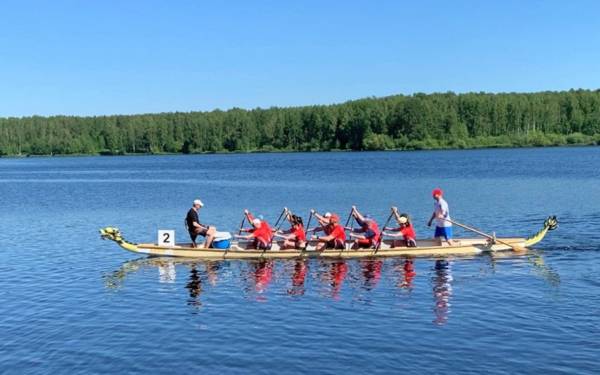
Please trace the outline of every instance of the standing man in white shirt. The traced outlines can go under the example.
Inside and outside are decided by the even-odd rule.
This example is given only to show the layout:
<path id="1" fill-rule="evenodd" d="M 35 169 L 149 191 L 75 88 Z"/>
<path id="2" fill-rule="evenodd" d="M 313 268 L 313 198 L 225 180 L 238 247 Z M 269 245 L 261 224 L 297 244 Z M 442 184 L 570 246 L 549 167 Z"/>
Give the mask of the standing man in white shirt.
<path id="1" fill-rule="evenodd" d="M 436 225 L 434 237 L 438 240 L 440 246 L 444 246 L 444 241 L 448 246 L 452 246 L 455 242 L 452 240 L 453 232 L 452 223 L 447 220 L 451 220 L 449 213 L 449 207 L 447 202 L 442 198 L 443 192 L 440 188 L 435 188 L 432 193 L 434 201 L 434 211 L 427 225 L 431 226 L 434 219 L 436 220 Z"/>

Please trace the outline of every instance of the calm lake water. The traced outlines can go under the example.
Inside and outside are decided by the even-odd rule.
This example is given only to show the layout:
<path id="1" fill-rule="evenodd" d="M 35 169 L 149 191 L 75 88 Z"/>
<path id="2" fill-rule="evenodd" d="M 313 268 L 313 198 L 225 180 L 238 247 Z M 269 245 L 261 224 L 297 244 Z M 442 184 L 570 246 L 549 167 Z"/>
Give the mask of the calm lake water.
<path id="1" fill-rule="evenodd" d="M 463 151 L 166 156 L 0 159 L 1 286 L 0 373 L 235 373 L 401 373 L 599 373 L 600 348 L 600 147 Z M 526 236 L 537 231 L 548 214 L 558 215 L 560 227 L 526 255 L 484 255 L 472 258 L 417 258 L 412 265 L 401 259 L 340 261 L 186 262 L 140 257 L 99 238 L 98 229 L 110 225 L 119 227 L 130 241 L 155 241 L 157 229 L 175 229 L 178 240 L 187 240 L 182 221 L 194 197 L 204 200 L 203 220 L 226 230 L 237 230 L 245 207 L 274 222 L 284 205 L 306 217 L 310 207 L 339 213 L 344 220 L 352 204 L 384 221 L 392 204 L 413 215 L 419 237 L 432 235 L 425 224 L 432 210 L 431 189 L 438 186 L 444 189 L 454 218 L 500 235 Z"/>

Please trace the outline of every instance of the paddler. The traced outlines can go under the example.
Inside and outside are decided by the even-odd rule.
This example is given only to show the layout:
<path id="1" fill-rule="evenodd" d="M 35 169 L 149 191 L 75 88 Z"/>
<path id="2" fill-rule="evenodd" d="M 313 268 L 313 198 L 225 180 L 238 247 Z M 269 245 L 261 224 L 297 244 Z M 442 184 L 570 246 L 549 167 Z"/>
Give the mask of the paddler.
<path id="1" fill-rule="evenodd" d="M 244 211 L 245 216 L 252 225 L 252 227 L 250 228 L 241 229 L 241 232 L 246 232 L 251 234 L 247 235 L 236 235 L 237 238 L 246 239 L 253 239 L 252 248 L 262 250 L 269 250 L 271 246 L 272 242 L 273 231 L 267 221 L 256 218 L 246 209 Z"/>
<path id="2" fill-rule="evenodd" d="M 322 237 L 317 236 L 316 238 L 318 241 L 317 250 L 321 251 L 325 249 L 345 249 L 346 234 L 343 226 L 339 224 L 339 216 L 336 214 L 331 214 L 328 221 L 327 225 L 323 229 L 327 235 Z"/>
<path id="3" fill-rule="evenodd" d="M 416 234 L 414 228 L 410 219 L 409 215 L 405 213 L 399 214 L 395 207 L 392 210 L 399 227 L 395 228 L 385 227 L 383 231 L 387 230 L 392 232 L 385 232 L 385 235 L 392 237 L 402 237 L 402 240 L 393 240 L 392 247 L 404 246 L 409 247 L 416 247 Z"/>
<path id="4" fill-rule="evenodd" d="M 286 218 L 290 224 L 290 229 L 283 231 L 279 231 L 275 233 L 275 235 L 284 239 L 284 241 L 282 249 L 304 249 L 306 245 L 306 235 L 304 227 L 302 218 L 287 211 Z"/>
<path id="5" fill-rule="evenodd" d="M 204 248 L 209 248 L 213 241 L 214 235 L 216 231 L 216 227 L 202 224 L 199 220 L 198 210 L 204 206 L 203 202 L 199 198 L 193 201 L 192 209 L 191 207 L 186 216 L 185 222 L 192 242 L 192 247 L 197 248 L 196 239 L 198 235 L 205 237 Z"/>
<path id="6" fill-rule="evenodd" d="M 309 232 L 314 232 L 323 231 L 327 236 L 329 233 L 330 225 L 330 219 L 332 215 L 330 212 L 327 212 L 323 215 L 321 215 L 313 209 L 311 209 L 311 212 L 317 220 L 319 224 L 317 227 L 311 229 L 307 228 L 308 233 Z"/>
<path id="7" fill-rule="evenodd" d="M 358 224 L 359 228 L 351 229 L 353 228 L 345 228 L 350 231 L 350 236 L 355 238 L 354 239 L 353 249 L 363 248 L 372 248 L 376 246 L 379 240 L 380 232 L 376 221 L 369 215 L 363 215 L 357 210 L 356 206 L 352 206 L 351 214 Z"/>
<path id="8" fill-rule="evenodd" d="M 449 207 L 447 202 L 443 198 L 443 191 L 439 188 L 437 188 L 432 191 L 432 195 L 434 200 L 434 210 L 427 226 L 431 226 L 434 218 L 436 222 L 436 225 L 434 237 L 438 240 L 439 246 L 446 244 L 451 247 L 454 243 L 452 239 L 453 234 L 452 223 L 447 220 L 451 220 L 449 213 Z"/>

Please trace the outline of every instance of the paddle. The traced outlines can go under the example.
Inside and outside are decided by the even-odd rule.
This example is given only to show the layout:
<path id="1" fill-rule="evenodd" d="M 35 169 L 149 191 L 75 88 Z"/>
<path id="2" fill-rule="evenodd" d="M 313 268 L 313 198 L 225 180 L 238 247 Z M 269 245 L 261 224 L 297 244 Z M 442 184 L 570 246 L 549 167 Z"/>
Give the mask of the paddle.
<path id="1" fill-rule="evenodd" d="M 278 231 L 280 227 L 283 222 L 281 220 L 284 214 L 288 213 L 288 211 L 287 207 L 284 207 L 284 208 L 276 222 L 274 228 L 275 226 L 275 230 L 272 232 L 274 232 L 271 236 L 270 242 L 269 245 L 269 250 L 271 247 L 275 237 L 274 233 Z M 280 220 L 281 221 L 281 225 L 280 222 Z"/>
<path id="2" fill-rule="evenodd" d="M 310 229 L 310 225 L 313 215 L 313 210 L 311 210 L 310 213 L 309 218 L 307 224 L 305 228 L 305 234 L 307 234 L 309 227 Z M 309 241 L 308 237 L 305 242 L 306 242 L 303 251 L 306 251 L 308 247 Z"/>
<path id="3" fill-rule="evenodd" d="M 521 252 L 526 251 L 527 249 L 517 245 L 510 244 L 504 241 L 498 239 L 494 236 L 485 233 L 479 230 L 464 224 L 459 223 L 453 220 L 447 219 L 443 219 L 455 225 L 478 234 L 491 240 L 495 242 L 498 242 L 505 245 L 509 247 L 514 251 Z"/>
<path id="4" fill-rule="evenodd" d="M 400 223 L 400 213 L 399 215 L 397 207 L 394 206 L 390 209 L 392 209 L 392 213 L 393 213 L 395 218 L 399 225 Z"/>
<path id="5" fill-rule="evenodd" d="M 246 216 L 244 213 L 243 218 L 243 219 L 241 223 L 239 229 L 238 234 L 239 236 L 242 232 L 243 226 L 245 222 L 246 218 Z"/>
<path id="6" fill-rule="evenodd" d="M 389 222 L 394 214 L 394 208 L 392 208 L 392 211 L 388 217 L 385 223 L 380 231 L 379 238 L 377 245 L 375 249 L 375 254 L 380 249 L 381 245 L 383 242 L 383 234 L 384 230 L 387 226 L 389 223 Z"/>
<path id="7" fill-rule="evenodd" d="M 344 231 L 347 228 L 350 222 L 350 220 L 355 209 L 355 206 L 352 206 L 351 210 L 348 216 L 346 223 L 344 227 Z M 353 230 L 354 224 L 353 224 L 351 229 L 350 230 L 350 234 L 354 231 Z M 349 244 L 351 247 L 351 243 L 352 243 L 350 240 Z M 350 235 L 348 236 L 350 237 Z"/>
<path id="8" fill-rule="evenodd" d="M 280 221 L 284 215 L 284 214 L 288 212 L 287 206 L 286 208 L 285 206 L 284 208 L 276 222 L 274 226 L 275 227 L 277 227 Z"/>

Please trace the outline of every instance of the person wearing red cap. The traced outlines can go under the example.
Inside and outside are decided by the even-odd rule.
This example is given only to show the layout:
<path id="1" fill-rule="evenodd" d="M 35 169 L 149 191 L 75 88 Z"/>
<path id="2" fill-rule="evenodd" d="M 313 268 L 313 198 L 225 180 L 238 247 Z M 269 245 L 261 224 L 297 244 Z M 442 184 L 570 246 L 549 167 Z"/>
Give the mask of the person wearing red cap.
<path id="1" fill-rule="evenodd" d="M 326 249 L 324 248 L 335 249 L 345 249 L 345 245 L 346 237 L 345 230 L 343 226 L 339 224 L 339 216 L 336 214 L 332 214 L 329 219 L 326 231 L 327 235 L 322 237 L 317 237 L 318 242 L 317 249 L 319 251 Z"/>
<path id="2" fill-rule="evenodd" d="M 452 234 L 453 236 L 452 225 L 450 221 L 449 208 L 448 203 L 442 198 L 443 192 L 441 189 L 437 188 L 433 190 L 432 194 L 434 201 L 434 211 L 427 225 L 431 226 L 434 219 L 436 220 L 436 227 L 434 237 L 439 241 L 439 245 L 443 246 L 445 241 L 448 246 L 453 246 Z"/>

